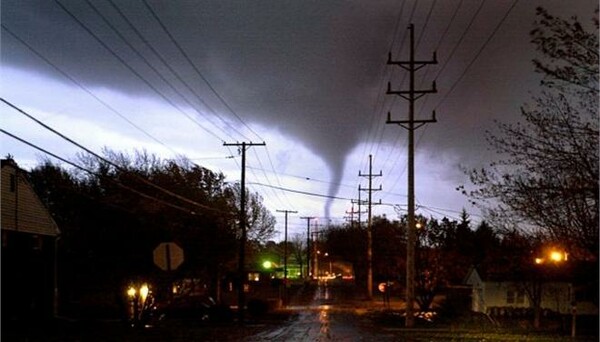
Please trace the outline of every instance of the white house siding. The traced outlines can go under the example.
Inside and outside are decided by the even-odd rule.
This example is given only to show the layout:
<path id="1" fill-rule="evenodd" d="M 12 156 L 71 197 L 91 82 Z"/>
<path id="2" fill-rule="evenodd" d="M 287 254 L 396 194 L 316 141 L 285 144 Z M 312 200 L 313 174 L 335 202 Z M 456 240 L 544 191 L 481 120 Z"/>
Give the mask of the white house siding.
<path id="1" fill-rule="evenodd" d="M 486 281 L 482 280 L 477 271 L 472 270 L 465 280 L 465 283 L 472 286 L 472 311 L 487 313 L 492 308 L 531 308 L 530 299 L 522 289 L 524 284 L 519 282 L 514 282 Z M 569 314 L 572 310 L 573 290 L 571 284 L 566 282 L 547 282 L 542 284 L 542 293 L 541 308 L 564 314 Z M 598 314 L 598 308 L 592 304 L 587 302 L 577 303 L 577 312 L 581 314 Z M 515 295 L 512 303 L 507 302 L 507 297 L 508 291 L 512 291 Z M 521 291 L 524 295 L 521 302 L 517 300 L 517 295 Z"/>
<path id="2" fill-rule="evenodd" d="M 2 230 L 23 232 L 33 234 L 56 236 L 59 232 L 57 225 L 45 207 L 35 193 L 32 187 L 26 179 L 23 171 L 7 162 L 3 161 L 1 176 L 1 195 L 0 199 L 1 225 Z M 16 180 L 14 187 L 14 192 L 11 186 L 11 179 Z"/>

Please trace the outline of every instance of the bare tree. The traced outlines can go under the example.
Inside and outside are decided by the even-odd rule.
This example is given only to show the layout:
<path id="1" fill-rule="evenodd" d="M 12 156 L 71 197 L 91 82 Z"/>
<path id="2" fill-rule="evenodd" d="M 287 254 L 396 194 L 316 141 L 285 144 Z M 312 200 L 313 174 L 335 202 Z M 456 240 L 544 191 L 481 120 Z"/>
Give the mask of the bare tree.
<path id="1" fill-rule="evenodd" d="M 594 22 L 595 30 L 586 31 L 576 18 L 565 20 L 552 16 L 544 9 L 538 8 L 535 28 L 531 33 L 532 41 L 544 58 L 533 60 L 537 72 L 542 73 L 541 92 L 533 97 L 533 101 L 521 109 L 523 123 L 497 123 L 497 132 L 488 133 L 488 143 L 498 153 L 500 160 L 480 170 L 467 171 L 475 190 L 468 191 L 463 187 L 463 191 L 495 217 L 509 217 L 519 219 L 522 227 L 533 230 L 550 240 L 563 242 L 574 256 L 598 258 L 599 200 L 599 162 L 598 149 L 599 137 L 598 118 L 598 30 L 597 9 Z"/>

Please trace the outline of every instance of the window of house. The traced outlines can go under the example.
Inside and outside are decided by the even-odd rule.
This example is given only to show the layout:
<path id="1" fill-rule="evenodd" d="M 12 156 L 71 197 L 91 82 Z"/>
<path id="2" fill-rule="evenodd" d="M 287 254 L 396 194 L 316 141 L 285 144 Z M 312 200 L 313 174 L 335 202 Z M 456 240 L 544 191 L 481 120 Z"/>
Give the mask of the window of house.
<path id="1" fill-rule="evenodd" d="M 512 290 L 508 290 L 507 293 L 506 300 L 507 304 L 524 304 L 525 302 L 525 292 L 521 290 L 517 291 Z"/>
<path id="2" fill-rule="evenodd" d="M 515 303 L 515 291 L 509 290 L 507 292 L 506 300 L 507 304 L 511 304 Z"/>
<path id="3" fill-rule="evenodd" d="M 249 272 L 248 275 L 248 280 L 251 281 L 259 281 L 260 279 L 260 273 L 258 272 Z"/>
<path id="4" fill-rule="evenodd" d="M 525 292 L 521 290 L 516 293 L 516 303 L 519 304 L 524 304 L 525 302 Z"/>
<path id="5" fill-rule="evenodd" d="M 32 238 L 32 249 L 35 251 L 41 251 L 43 247 L 43 240 L 41 236 L 37 235 L 33 235 Z"/>

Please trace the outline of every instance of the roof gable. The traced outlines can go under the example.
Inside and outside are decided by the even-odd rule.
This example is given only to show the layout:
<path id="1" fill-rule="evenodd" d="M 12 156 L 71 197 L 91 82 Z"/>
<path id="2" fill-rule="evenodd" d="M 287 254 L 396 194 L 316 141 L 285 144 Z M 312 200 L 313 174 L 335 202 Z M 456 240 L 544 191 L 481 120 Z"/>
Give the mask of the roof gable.
<path id="1" fill-rule="evenodd" d="M 35 234 L 55 236 L 59 234 L 58 226 L 40 199 L 36 194 L 32 186 L 27 179 L 25 171 L 19 168 L 15 162 L 10 159 L 6 160 L 2 160 L 1 167 L 0 205 L 1 219 L 1 229 Z"/>

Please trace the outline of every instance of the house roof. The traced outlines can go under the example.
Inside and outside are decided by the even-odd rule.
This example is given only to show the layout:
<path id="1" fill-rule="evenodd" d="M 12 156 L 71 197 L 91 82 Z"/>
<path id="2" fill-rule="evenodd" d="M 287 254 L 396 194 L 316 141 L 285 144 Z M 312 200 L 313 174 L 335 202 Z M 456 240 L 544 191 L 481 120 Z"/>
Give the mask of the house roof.
<path id="1" fill-rule="evenodd" d="M 495 269 L 484 271 L 478 267 L 472 266 L 464 279 L 463 283 L 470 284 L 475 281 L 488 282 L 512 282 L 534 280 L 548 281 L 569 282 L 574 281 L 574 276 L 572 271 L 574 266 L 572 265 L 567 266 L 565 265 L 563 269 L 545 267 L 533 267 L 527 272 L 522 270 L 500 269 Z"/>
<path id="2" fill-rule="evenodd" d="M 0 178 L 1 182 L 1 193 L 0 197 L 1 229 L 7 231 L 15 231 L 33 234 L 55 236 L 60 233 L 59 228 L 49 212 L 35 192 L 32 186 L 26 177 L 27 172 L 19 168 L 16 162 L 12 159 L 2 159 L 0 163 L 1 167 L 1 174 Z"/>

